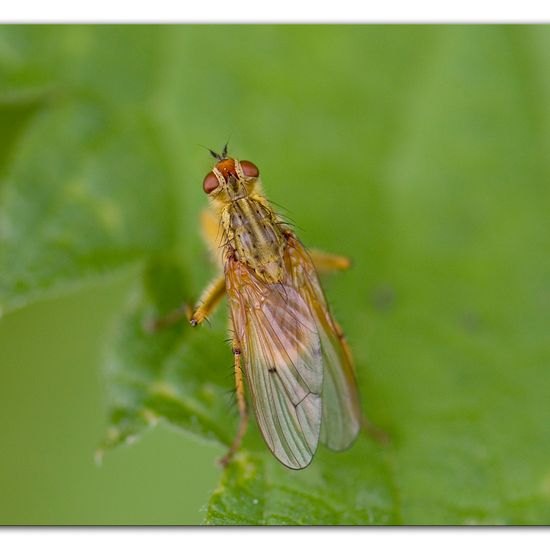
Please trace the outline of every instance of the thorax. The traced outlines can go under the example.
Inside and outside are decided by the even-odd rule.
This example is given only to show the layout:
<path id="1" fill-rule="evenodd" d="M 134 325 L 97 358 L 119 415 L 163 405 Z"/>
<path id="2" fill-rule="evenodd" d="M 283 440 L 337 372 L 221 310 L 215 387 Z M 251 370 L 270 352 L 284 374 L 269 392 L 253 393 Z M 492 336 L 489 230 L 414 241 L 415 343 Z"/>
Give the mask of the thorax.
<path id="1" fill-rule="evenodd" d="M 283 274 L 283 254 L 286 241 L 276 216 L 269 206 L 259 200 L 249 197 L 231 201 L 224 209 L 222 213 L 222 223 L 227 239 L 228 252 L 232 253 L 236 259 L 252 268 L 261 279 L 268 283 L 282 282 Z"/>

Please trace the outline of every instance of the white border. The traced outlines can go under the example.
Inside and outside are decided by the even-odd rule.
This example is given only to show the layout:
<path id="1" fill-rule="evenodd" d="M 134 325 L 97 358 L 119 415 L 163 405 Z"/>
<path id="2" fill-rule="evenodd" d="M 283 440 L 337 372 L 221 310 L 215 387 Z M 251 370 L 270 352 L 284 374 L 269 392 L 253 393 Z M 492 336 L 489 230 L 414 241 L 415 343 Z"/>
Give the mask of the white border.
<path id="1" fill-rule="evenodd" d="M 139 5 L 135 2 L 97 0 L 88 4 L 60 0 L 6 2 L 0 15 L 0 23 L 106 23 L 121 22 L 144 23 L 269 23 L 415 23 L 550 22 L 550 2 L 527 0 L 511 3 L 465 0 L 453 4 L 431 1 L 398 1 L 370 2 L 358 0 L 341 0 L 323 3 L 284 0 L 268 3 L 259 1 L 231 0 L 209 0 L 191 1 L 157 0 Z M 374 548 L 400 548 L 430 550 L 457 550 L 496 547 L 500 549 L 526 547 L 533 549 L 548 547 L 549 531 L 542 529 L 477 528 L 461 529 L 376 528 L 304 529 L 115 529 L 77 529 L 5 528 L 0 531 L 1 548 L 54 548 L 58 550 L 91 550 L 128 547 L 134 550 L 157 548 L 164 550 L 200 547 L 207 540 L 218 550 L 246 549 L 280 549 L 282 544 L 300 548 L 348 547 L 355 542 Z"/>
<path id="2" fill-rule="evenodd" d="M 96 0 L 92 2 L 78 2 L 66 0 L 19 0 L 14 2 L 3 2 L 0 18 L 0 22 L 21 23 L 29 22 L 68 23 L 82 22 L 109 23 L 118 22 L 141 23 L 153 22 L 160 23 L 265 23 L 269 22 L 282 23 L 428 23 L 451 22 L 459 23 L 508 22 L 550 22 L 550 2 L 542 0 L 501 1 L 491 0 L 464 0 L 452 2 L 429 0 L 390 0 L 378 1 L 358 0 L 318 1 L 281 0 L 266 2 L 255 0 L 156 0 L 152 2 L 140 2 L 125 0 Z"/>
<path id="3" fill-rule="evenodd" d="M 133 550 L 149 550 L 153 548 L 165 550 L 204 548 L 220 550 L 279 550 L 283 548 L 309 548 L 320 550 L 327 548 L 353 548 L 431 550 L 471 550 L 493 548 L 501 550 L 520 548 L 535 550 L 548 548 L 549 530 L 530 528 L 517 529 L 509 528 L 375 528 L 258 528 L 254 529 L 234 528 L 195 528 L 77 529 L 5 529 L 0 532 L 0 542 L 3 548 L 13 549 L 38 548 L 61 550 L 101 550 L 129 548 Z"/>

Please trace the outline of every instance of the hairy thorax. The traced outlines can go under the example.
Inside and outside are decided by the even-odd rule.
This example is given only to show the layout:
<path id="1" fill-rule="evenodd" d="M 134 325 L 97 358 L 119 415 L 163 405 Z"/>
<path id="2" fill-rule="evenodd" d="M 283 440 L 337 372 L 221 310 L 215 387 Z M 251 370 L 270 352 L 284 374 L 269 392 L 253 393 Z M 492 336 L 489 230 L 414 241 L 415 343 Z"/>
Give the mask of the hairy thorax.
<path id="1" fill-rule="evenodd" d="M 226 206 L 222 215 L 222 222 L 227 239 L 227 252 L 232 253 L 237 260 L 247 265 L 256 272 L 259 278 L 268 283 L 281 282 L 283 277 L 283 253 L 286 241 L 277 219 L 271 209 L 258 200 L 248 197 L 232 201 Z"/>

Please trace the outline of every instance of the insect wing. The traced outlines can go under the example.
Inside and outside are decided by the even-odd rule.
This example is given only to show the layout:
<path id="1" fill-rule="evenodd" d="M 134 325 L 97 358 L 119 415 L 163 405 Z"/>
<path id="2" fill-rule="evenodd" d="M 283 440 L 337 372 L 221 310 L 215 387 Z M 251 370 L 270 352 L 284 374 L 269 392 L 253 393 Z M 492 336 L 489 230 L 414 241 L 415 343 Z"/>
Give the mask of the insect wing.
<path id="1" fill-rule="evenodd" d="M 339 336 L 341 332 L 331 315 L 314 265 L 309 255 L 301 243 L 295 238 L 290 238 L 286 254 L 286 261 L 293 278 L 295 287 L 301 289 L 301 293 L 307 302 L 315 320 L 321 344 L 324 368 L 324 377 L 322 393 L 323 407 L 320 439 L 330 449 L 338 451 L 348 448 L 356 438 L 360 429 L 362 417 L 356 379 L 351 354 Z"/>
<path id="2" fill-rule="evenodd" d="M 268 446 L 277 459 L 291 469 L 302 469 L 311 462 L 319 440 L 322 413 L 321 400 L 323 369 L 320 340 L 308 305 L 292 285 L 284 284 L 267 284 L 259 280 L 251 269 L 230 258 L 226 264 L 226 284 L 234 330 L 241 346 L 245 376 L 260 430 Z"/>

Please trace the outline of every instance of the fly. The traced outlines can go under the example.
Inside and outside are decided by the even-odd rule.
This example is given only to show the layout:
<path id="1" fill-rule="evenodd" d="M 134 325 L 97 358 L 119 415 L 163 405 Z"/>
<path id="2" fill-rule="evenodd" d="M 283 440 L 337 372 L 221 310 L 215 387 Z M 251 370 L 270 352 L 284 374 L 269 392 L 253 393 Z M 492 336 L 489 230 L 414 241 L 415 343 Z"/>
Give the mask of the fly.
<path id="1" fill-rule="evenodd" d="M 227 145 L 221 154 L 212 153 L 216 160 L 215 167 L 204 177 L 203 188 L 209 199 L 210 209 L 201 216 L 204 235 L 222 271 L 204 291 L 190 317 L 191 326 L 200 325 L 213 311 L 224 296 L 228 298 L 236 390 L 240 421 L 234 441 L 221 461 L 226 466 L 240 447 L 250 417 L 244 388 L 248 391 L 259 429 L 269 449 L 282 464 L 291 469 L 302 469 L 309 465 L 320 441 L 334 451 L 347 449 L 355 440 L 363 422 L 352 356 L 341 329 L 331 314 L 316 271 L 343 270 L 349 267 L 348 258 L 305 249 L 291 228 L 279 217 L 263 194 L 258 167 L 253 162 L 227 157 Z"/>

